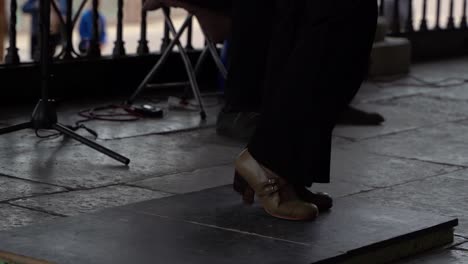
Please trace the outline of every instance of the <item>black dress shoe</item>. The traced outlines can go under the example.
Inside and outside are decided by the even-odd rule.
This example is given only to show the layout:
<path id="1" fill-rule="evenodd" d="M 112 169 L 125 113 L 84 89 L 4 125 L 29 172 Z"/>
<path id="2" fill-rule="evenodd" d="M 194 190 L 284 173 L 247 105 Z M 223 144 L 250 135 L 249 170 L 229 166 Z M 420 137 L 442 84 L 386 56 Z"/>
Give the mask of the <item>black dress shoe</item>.
<path id="1" fill-rule="evenodd" d="M 330 210 L 333 206 L 333 200 L 331 196 L 326 193 L 320 192 L 315 192 L 317 193 L 312 192 L 305 187 L 299 187 L 295 186 L 295 190 L 299 198 L 304 201 L 316 205 L 320 213 L 321 212 L 322 212 Z"/>
<path id="2" fill-rule="evenodd" d="M 338 124 L 349 125 L 379 125 L 385 121 L 384 117 L 381 115 L 377 113 L 371 113 L 355 108 L 351 106 L 348 106 L 346 110 L 343 113 L 341 117 L 338 121 Z"/>

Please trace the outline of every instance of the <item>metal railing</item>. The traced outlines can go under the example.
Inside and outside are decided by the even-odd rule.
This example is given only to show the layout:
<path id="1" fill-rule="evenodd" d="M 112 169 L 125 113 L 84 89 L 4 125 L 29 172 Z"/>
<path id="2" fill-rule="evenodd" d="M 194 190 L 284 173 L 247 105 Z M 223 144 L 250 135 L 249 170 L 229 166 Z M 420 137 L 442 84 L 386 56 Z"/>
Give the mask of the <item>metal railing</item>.
<path id="1" fill-rule="evenodd" d="M 80 58 L 92 58 L 94 59 L 102 57 L 101 52 L 99 30 L 99 4 L 98 0 L 79 0 L 79 4 L 76 10 L 73 8 L 78 0 L 66 0 L 66 7 L 64 8 L 58 5 L 57 1 L 51 1 L 52 5 L 52 11 L 58 16 L 61 31 L 60 52 L 54 58 L 58 60 L 72 60 Z M 8 40 L 5 58 L 5 63 L 10 65 L 21 64 L 17 43 L 17 22 L 18 0 L 10 0 L 9 12 L 10 16 L 8 23 Z M 91 4 L 92 16 L 92 25 L 93 31 L 88 50 L 85 54 L 77 52 L 77 48 L 74 44 L 73 35 L 84 9 L 87 4 Z M 124 0 L 116 0 L 117 7 L 116 20 L 116 37 L 113 46 L 112 57 L 117 58 L 127 56 L 123 32 L 124 28 Z M 146 55 L 150 53 L 149 43 L 147 30 L 148 24 L 148 19 L 147 12 L 142 10 L 139 28 L 140 32 L 136 51 L 131 55 Z M 170 41 L 169 32 L 165 23 L 161 23 L 164 27 L 164 31 L 161 45 L 161 49 L 154 52 L 158 52 L 164 49 Z M 193 35 L 193 24 L 191 21 L 187 33 L 186 48 L 189 50 L 193 49 L 192 41 Z M 39 52 L 32 52 L 37 60 L 40 56 Z M 41 47 L 35 47 L 39 51 Z"/>
<path id="2" fill-rule="evenodd" d="M 390 36 L 404 36 L 409 37 L 422 32 L 426 34 L 434 33 L 434 41 L 444 41 L 437 39 L 437 32 L 458 31 L 468 33 L 468 28 L 466 12 L 468 0 L 378 0 L 380 15 L 386 17 L 390 23 Z M 66 0 L 67 5 L 65 15 L 61 14 L 60 8 L 53 1 L 53 11 L 59 15 L 62 34 L 61 51 L 55 58 L 61 60 L 71 60 L 79 58 L 101 58 L 98 27 L 99 15 L 98 0 Z M 92 5 L 93 15 L 93 34 L 87 54 L 81 54 L 77 52 L 73 40 L 73 33 L 85 6 L 89 1 Z M 8 44 L 6 50 L 5 63 L 14 65 L 21 63 L 17 45 L 17 15 L 18 5 L 17 0 L 10 0 L 9 12 L 10 16 L 8 30 Z M 113 48 L 112 57 L 116 58 L 126 56 L 127 52 L 124 45 L 123 33 L 124 23 L 124 0 L 117 0 L 116 27 L 116 37 Z M 146 11 L 141 11 L 141 16 L 139 28 L 140 34 L 136 51 L 136 55 L 145 55 L 150 53 L 149 43 L 147 34 L 148 18 Z M 161 50 L 170 43 L 169 31 L 166 27 L 162 37 Z M 191 22 L 187 35 L 186 48 L 193 49 L 192 41 L 193 37 Z M 78 6 L 77 10 L 73 10 L 74 6 Z"/>
<path id="3" fill-rule="evenodd" d="M 379 0 L 380 15 L 385 16 L 390 23 L 390 34 L 396 35 L 403 34 L 410 34 L 416 32 L 438 31 L 459 30 L 468 30 L 466 13 L 467 11 L 467 0 Z"/>

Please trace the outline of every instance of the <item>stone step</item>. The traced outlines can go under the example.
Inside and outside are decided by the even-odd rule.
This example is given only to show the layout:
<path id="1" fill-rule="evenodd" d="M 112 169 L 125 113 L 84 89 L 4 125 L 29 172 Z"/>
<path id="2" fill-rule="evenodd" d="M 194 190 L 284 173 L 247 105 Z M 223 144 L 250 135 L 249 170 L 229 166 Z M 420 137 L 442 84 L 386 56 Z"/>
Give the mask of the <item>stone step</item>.
<path id="1" fill-rule="evenodd" d="M 332 211 L 321 214 L 317 220 L 310 222 L 295 222 L 276 219 L 267 215 L 259 205 L 247 206 L 242 204 L 238 195 L 228 186 L 199 192 L 165 198 L 104 210 L 97 213 L 62 219 L 46 224 L 30 226 L 0 233 L 0 261 L 12 264 L 86 263 L 117 264 L 138 263 L 142 264 L 165 263 L 299 263 L 340 264 L 369 263 L 378 264 L 387 263 L 453 242 L 453 229 L 459 222 L 455 219 L 418 212 L 370 204 L 366 201 L 351 197 L 338 199 Z"/>
<path id="2" fill-rule="evenodd" d="M 371 55 L 371 62 L 369 72 L 370 76 L 395 75 L 408 73 L 410 69 L 411 59 L 411 44 L 409 40 L 404 38 L 398 38 L 388 37 L 383 41 L 374 43 Z"/>

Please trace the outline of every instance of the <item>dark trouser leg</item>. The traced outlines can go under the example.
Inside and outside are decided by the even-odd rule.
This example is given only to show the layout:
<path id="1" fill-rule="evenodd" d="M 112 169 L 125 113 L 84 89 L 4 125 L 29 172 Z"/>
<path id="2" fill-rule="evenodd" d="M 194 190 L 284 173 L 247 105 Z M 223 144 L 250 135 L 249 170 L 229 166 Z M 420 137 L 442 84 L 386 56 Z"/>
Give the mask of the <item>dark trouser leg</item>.
<path id="1" fill-rule="evenodd" d="M 264 80 L 268 47 L 268 43 L 271 27 L 270 23 L 272 8 L 271 0 L 259 0 L 255 1 L 237 0 L 233 2 L 233 9 L 232 13 L 233 23 L 232 36 L 230 42 L 230 49 L 229 74 L 225 92 L 226 104 L 225 111 L 230 112 L 258 112 L 261 104 L 262 90 Z"/>
<path id="2" fill-rule="evenodd" d="M 329 182 L 329 175 L 331 144 L 331 133 L 341 112 L 352 100 L 364 78 L 375 31 L 377 12 L 376 2 L 365 0 L 275 0 L 276 6 L 269 58 L 260 123 L 248 147 L 250 152 L 257 161 L 294 184 L 309 186 L 314 182 Z"/>
<path id="3" fill-rule="evenodd" d="M 218 117 L 217 126 L 217 133 L 221 135 L 236 139 L 248 141 L 254 132 L 257 124 L 262 101 L 262 97 L 269 41 L 269 37 L 271 34 L 271 24 L 272 4 L 270 0 L 259 0 L 255 1 L 239 0 L 234 0 L 233 4 L 232 17 L 233 21 L 232 35 L 230 41 L 229 59 L 228 66 L 229 71 L 225 91 L 225 107 Z"/>

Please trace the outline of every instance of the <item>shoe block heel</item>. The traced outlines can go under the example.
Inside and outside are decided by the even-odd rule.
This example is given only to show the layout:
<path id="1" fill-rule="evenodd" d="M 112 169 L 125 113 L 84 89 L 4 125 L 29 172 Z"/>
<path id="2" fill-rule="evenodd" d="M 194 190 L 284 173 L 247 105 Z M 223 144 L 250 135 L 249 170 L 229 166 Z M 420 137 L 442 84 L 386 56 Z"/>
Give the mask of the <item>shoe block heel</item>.
<path id="1" fill-rule="evenodd" d="M 254 203 L 255 196 L 255 192 L 254 191 L 244 179 L 241 177 L 237 171 L 235 173 L 233 186 L 234 190 L 240 194 L 242 196 L 244 203 L 250 205 Z"/>

